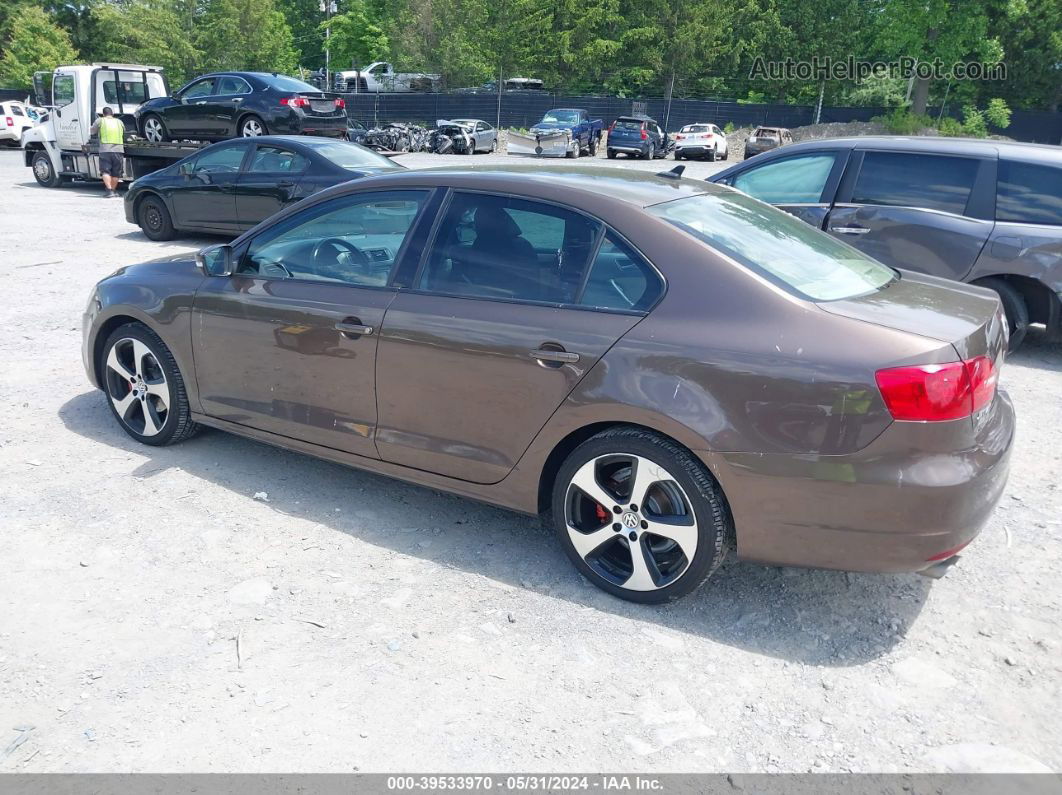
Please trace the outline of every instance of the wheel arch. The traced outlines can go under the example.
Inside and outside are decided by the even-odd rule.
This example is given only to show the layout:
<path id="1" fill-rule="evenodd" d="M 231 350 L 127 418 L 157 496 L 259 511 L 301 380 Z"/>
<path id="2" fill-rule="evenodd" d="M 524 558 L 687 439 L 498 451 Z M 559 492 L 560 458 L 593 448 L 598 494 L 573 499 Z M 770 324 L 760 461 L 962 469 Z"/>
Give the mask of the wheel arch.
<path id="1" fill-rule="evenodd" d="M 262 114 L 251 109 L 244 109 L 237 117 L 234 126 L 234 133 L 238 138 L 240 127 L 247 118 L 252 117 L 257 118 L 262 125 L 265 134 L 270 134 L 269 127 Z"/>
<path id="2" fill-rule="evenodd" d="M 1060 322 L 1058 318 L 1059 308 L 1052 305 L 1059 303 L 1048 286 L 1038 279 L 1034 277 L 1010 273 L 981 273 L 971 283 L 978 286 L 990 287 L 981 283 L 987 279 L 995 279 L 1005 283 L 1017 292 L 1025 303 L 1031 323 L 1043 323 L 1049 327 L 1054 323 Z"/>
<path id="3" fill-rule="evenodd" d="M 101 367 L 101 361 L 104 344 L 114 330 L 129 323 L 137 323 L 155 331 L 143 318 L 128 314 L 118 313 L 102 321 L 95 330 L 95 336 L 92 343 L 92 371 L 94 384 L 101 389 L 103 385 Z"/>
<path id="4" fill-rule="evenodd" d="M 138 194 L 135 198 L 133 204 L 133 220 L 138 222 L 138 215 L 142 204 L 147 198 L 151 197 L 156 198 L 161 201 L 172 217 L 172 210 L 168 202 L 164 196 L 156 190 L 149 188 L 144 188 L 139 190 Z"/>

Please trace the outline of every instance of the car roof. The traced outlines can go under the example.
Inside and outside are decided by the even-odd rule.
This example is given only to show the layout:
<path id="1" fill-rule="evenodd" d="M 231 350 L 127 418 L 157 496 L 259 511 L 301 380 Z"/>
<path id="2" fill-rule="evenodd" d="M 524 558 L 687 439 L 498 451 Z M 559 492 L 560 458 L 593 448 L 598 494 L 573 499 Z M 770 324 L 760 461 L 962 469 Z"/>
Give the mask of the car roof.
<path id="1" fill-rule="evenodd" d="M 1047 161 L 1062 162 L 1062 148 L 1050 145 L 986 139 L 956 138 L 940 136 L 857 136 L 851 137 L 817 139 L 799 142 L 787 147 L 784 151 L 791 153 L 806 149 L 831 148 L 860 149 L 873 149 L 877 148 L 918 152 L 975 156 L 990 156 L 997 153 L 1036 155 Z"/>
<path id="2" fill-rule="evenodd" d="M 590 201 L 617 202 L 641 208 L 685 197 L 728 190 L 703 181 L 661 176 L 649 172 L 600 166 L 574 167 L 562 170 L 554 167 L 530 164 L 486 166 L 469 168 L 454 166 L 406 171 L 368 179 L 412 185 L 424 185 L 517 194 L 531 198 L 562 191 L 569 197 L 568 202 L 574 206 L 581 206 Z M 366 184 L 365 179 L 346 184 L 350 191 Z"/>
<path id="3" fill-rule="evenodd" d="M 644 122 L 646 121 L 656 123 L 655 119 L 643 114 L 627 114 L 623 115 L 617 116 L 616 121 L 629 120 L 634 120 Z"/>

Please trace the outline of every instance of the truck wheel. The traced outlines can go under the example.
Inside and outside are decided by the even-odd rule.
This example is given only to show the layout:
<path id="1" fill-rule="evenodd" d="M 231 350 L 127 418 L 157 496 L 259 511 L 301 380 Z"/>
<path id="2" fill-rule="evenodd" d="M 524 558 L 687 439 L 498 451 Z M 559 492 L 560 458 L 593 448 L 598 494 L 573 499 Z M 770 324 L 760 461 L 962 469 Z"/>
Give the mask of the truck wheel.
<path id="1" fill-rule="evenodd" d="M 570 148 L 565 152 L 565 157 L 570 159 L 574 159 L 578 157 L 580 150 L 579 143 L 576 139 L 574 148 Z"/>
<path id="2" fill-rule="evenodd" d="M 1002 278 L 986 278 L 976 282 L 977 285 L 995 291 L 999 296 L 1003 309 L 1009 332 L 1009 340 L 1008 351 L 1013 352 L 1019 348 L 1027 334 L 1029 322 L 1028 308 L 1022 295 Z"/>
<path id="3" fill-rule="evenodd" d="M 615 159 L 617 156 L 617 152 L 612 149 L 606 149 L 606 155 L 608 159 Z"/>
<path id="4" fill-rule="evenodd" d="M 164 142 L 168 138 L 164 123 L 158 115 L 154 114 L 149 114 L 144 119 L 142 126 L 142 131 L 145 139 L 154 143 Z"/>
<path id="5" fill-rule="evenodd" d="M 148 238 L 154 241 L 167 241 L 173 239 L 175 232 L 171 217 L 163 201 L 155 196 L 147 196 L 141 201 L 137 211 L 137 223 Z"/>
<path id="6" fill-rule="evenodd" d="M 592 136 L 590 140 L 589 153 L 591 157 L 596 157 L 598 146 L 598 140 L 596 137 Z"/>
<path id="7" fill-rule="evenodd" d="M 35 178 L 40 185 L 44 187 L 54 188 L 60 186 L 61 181 L 54 169 L 49 156 L 46 152 L 41 151 L 34 156 L 32 167 Z"/>

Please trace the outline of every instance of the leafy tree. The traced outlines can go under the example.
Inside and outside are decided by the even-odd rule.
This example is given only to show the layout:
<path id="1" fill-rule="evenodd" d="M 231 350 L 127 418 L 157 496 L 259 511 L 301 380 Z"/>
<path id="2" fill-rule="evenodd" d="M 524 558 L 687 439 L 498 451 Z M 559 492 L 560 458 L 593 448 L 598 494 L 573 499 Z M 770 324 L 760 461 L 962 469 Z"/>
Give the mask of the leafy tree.
<path id="1" fill-rule="evenodd" d="M 330 52 L 333 68 L 345 69 L 351 67 L 360 68 L 376 60 L 387 57 L 389 44 L 386 34 L 370 17 L 365 3 L 360 0 L 349 0 L 346 11 L 321 24 L 319 30 L 323 36 L 327 27 L 331 26 Z"/>
<path id="2" fill-rule="evenodd" d="M 203 67 L 207 69 L 239 69 L 285 73 L 294 72 L 297 66 L 297 57 L 290 28 L 282 12 L 278 10 L 273 0 L 211 0 L 198 27 L 196 44 L 203 54 Z"/>
<path id="3" fill-rule="evenodd" d="M 991 17 L 991 29 L 998 32 L 1007 68 L 1006 80 L 993 84 L 985 89 L 1004 94 L 1013 104 L 1023 108 L 1040 108 L 1057 112 L 1062 104 L 1062 4 L 1057 0 L 1010 0 L 997 3 Z"/>
<path id="4" fill-rule="evenodd" d="M 1009 127 L 1011 120 L 1011 110 L 1003 98 L 994 98 L 989 101 L 988 106 L 985 112 L 985 116 L 988 122 L 997 127 L 1003 129 Z"/>
<path id="5" fill-rule="evenodd" d="M 125 0 L 121 2 L 101 3 L 92 10 L 92 18 L 96 32 L 93 48 L 86 55 L 88 60 L 146 64 L 162 66 L 174 88 L 194 75 L 202 55 L 192 43 L 188 28 L 195 23 L 194 15 L 189 17 L 187 8 L 182 8 L 169 0 Z"/>
<path id="6" fill-rule="evenodd" d="M 8 37 L 0 63 L 0 84 L 16 88 L 31 88 L 34 71 L 49 71 L 60 65 L 75 62 L 77 57 L 69 36 L 63 29 L 56 25 L 45 11 L 38 7 L 29 5 L 17 9 L 8 22 Z"/>
<path id="7" fill-rule="evenodd" d="M 294 47 L 298 53 L 300 65 L 312 69 L 324 67 L 324 36 L 319 30 L 319 24 L 324 16 L 320 9 L 320 0 L 277 0 L 277 7 L 283 14 L 292 32 Z M 341 11 L 345 1 L 341 0 Z"/>

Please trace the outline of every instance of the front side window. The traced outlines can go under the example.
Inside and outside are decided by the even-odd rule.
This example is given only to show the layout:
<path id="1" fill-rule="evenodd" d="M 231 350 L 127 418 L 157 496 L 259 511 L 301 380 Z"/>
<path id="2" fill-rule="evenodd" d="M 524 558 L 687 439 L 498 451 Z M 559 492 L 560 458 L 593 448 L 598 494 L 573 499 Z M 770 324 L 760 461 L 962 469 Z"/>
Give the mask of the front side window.
<path id="1" fill-rule="evenodd" d="M 863 163 L 854 187 L 851 201 L 856 204 L 900 206 L 933 209 L 958 214 L 963 213 L 973 187 L 979 165 L 977 159 L 927 154 L 867 151 L 864 156 Z"/>
<path id="2" fill-rule="evenodd" d="M 585 287 L 579 301 L 580 305 L 596 308 L 629 311 L 644 311 L 649 309 L 662 292 L 662 285 L 659 277 L 647 262 L 610 231 L 605 236 L 592 265 Z"/>
<path id="3" fill-rule="evenodd" d="M 570 210 L 534 201 L 481 194 L 455 193 L 438 228 L 417 287 L 428 291 L 474 297 L 554 303 L 574 303 L 600 227 L 598 223 Z"/>
<path id="4" fill-rule="evenodd" d="M 381 287 L 386 286 L 400 251 L 428 194 L 425 190 L 401 190 L 341 197 L 322 204 L 287 219 L 261 233 L 251 244 L 237 272 L 244 275 L 275 279 L 294 279 L 333 282 L 351 285 Z"/>
<path id="5" fill-rule="evenodd" d="M 249 172 L 266 173 L 300 174 L 308 167 L 308 160 L 302 155 L 292 151 L 275 146 L 267 145 L 259 145 L 248 169 Z"/>
<path id="6" fill-rule="evenodd" d="M 251 89 L 248 83 L 241 78 L 233 76 L 225 76 L 220 79 L 218 91 L 218 95 L 229 95 L 250 93 Z"/>
<path id="7" fill-rule="evenodd" d="M 192 174 L 207 173 L 220 174 L 238 172 L 247 150 L 247 145 L 230 145 L 205 152 L 196 159 L 189 170 Z"/>
<path id="8" fill-rule="evenodd" d="M 206 97 L 212 95 L 215 81 L 211 78 L 196 82 L 189 86 L 181 95 L 183 99 L 190 99 Z"/>
<path id="9" fill-rule="evenodd" d="M 996 220 L 1003 221 L 1062 226 L 1062 168 L 1044 165 L 1002 160 L 998 162 L 998 187 L 996 207 Z"/>
<path id="10" fill-rule="evenodd" d="M 824 200 L 822 194 L 837 157 L 836 153 L 830 152 L 782 159 L 751 168 L 734 177 L 732 183 L 734 187 L 760 200 L 774 204 L 817 203 Z"/>
<path id="11" fill-rule="evenodd" d="M 811 300 L 824 301 L 846 298 L 877 290 L 895 278 L 892 270 L 791 215 L 740 193 L 728 191 L 696 195 L 648 207 L 647 211 L 668 221 L 724 255 Z"/>
<path id="12" fill-rule="evenodd" d="M 75 98 L 75 82 L 73 76 L 64 74 L 55 76 L 53 83 L 53 104 L 58 107 L 63 107 L 73 102 Z"/>

